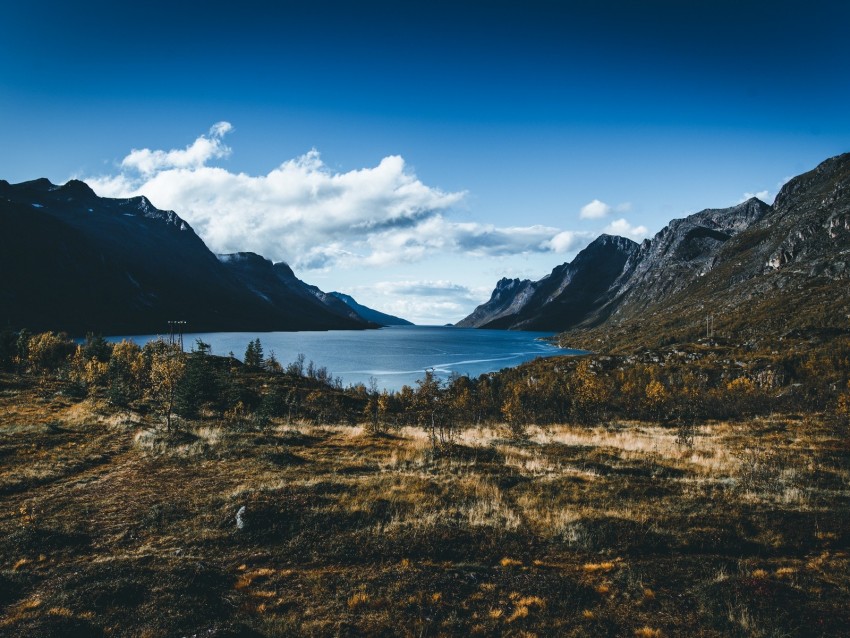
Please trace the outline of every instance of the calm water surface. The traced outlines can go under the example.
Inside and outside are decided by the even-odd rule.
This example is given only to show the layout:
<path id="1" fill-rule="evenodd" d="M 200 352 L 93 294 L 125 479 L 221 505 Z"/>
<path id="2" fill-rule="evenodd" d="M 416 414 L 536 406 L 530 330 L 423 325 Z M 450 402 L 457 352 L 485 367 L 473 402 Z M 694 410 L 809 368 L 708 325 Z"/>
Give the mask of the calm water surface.
<path id="1" fill-rule="evenodd" d="M 284 367 L 302 353 L 317 366 L 325 366 L 333 377 L 341 377 L 344 386 L 362 383 L 368 386 L 370 377 L 376 378 L 379 387 L 397 391 L 404 385 L 414 386 L 415 382 L 422 378 L 426 369 L 433 369 L 438 377 L 445 379 L 453 372 L 474 377 L 485 373 L 516 365 L 535 358 L 581 352 L 558 348 L 539 339 L 554 333 L 489 330 L 447 327 L 405 326 L 360 331 L 294 332 L 259 332 L 194 333 L 184 335 L 184 347 L 189 350 L 198 338 L 211 345 L 213 354 L 226 355 L 232 351 L 240 361 L 250 340 L 260 338 L 266 357 L 272 352 Z M 142 345 L 157 335 L 125 337 Z"/>

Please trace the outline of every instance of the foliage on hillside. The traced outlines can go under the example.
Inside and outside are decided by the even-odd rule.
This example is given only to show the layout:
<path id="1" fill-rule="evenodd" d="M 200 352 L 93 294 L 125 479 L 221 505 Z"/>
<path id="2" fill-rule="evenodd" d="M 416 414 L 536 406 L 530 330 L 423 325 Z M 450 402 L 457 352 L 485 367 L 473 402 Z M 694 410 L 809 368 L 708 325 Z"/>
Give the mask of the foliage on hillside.
<path id="1" fill-rule="evenodd" d="M 365 419 L 375 433 L 406 426 L 421 426 L 429 432 L 435 446 L 448 444 L 464 426 L 507 422 L 514 437 L 522 438 L 526 426 L 565 423 L 594 425 L 613 419 L 643 419 L 684 427 L 714 419 L 738 419 L 789 411 L 823 412 L 840 422 L 846 418 L 850 372 L 850 337 L 819 338 L 808 333 L 785 339 L 775 350 L 728 346 L 718 340 L 646 351 L 635 355 L 568 357 L 542 359 L 475 379 L 456 375 L 444 382 L 428 370 L 415 386 L 394 393 L 360 385 L 346 388 L 324 368 L 305 362 L 302 354 L 284 367 L 273 355 L 265 358 L 259 338 L 247 344 L 243 364 L 233 357 L 214 356 L 202 341 L 187 354 L 161 340 L 149 342 L 142 348 L 127 341 L 112 345 L 91 334 L 81 346 L 56 333 L 6 333 L 0 336 L 0 366 L 44 377 L 49 375 L 67 381 L 66 394 L 104 398 L 117 407 L 135 407 L 156 412 L 169 432 L 176 423 L 208 418 L 225 418 L 248 424 L 264 424 L 271 418 L 353 424 Z"/>

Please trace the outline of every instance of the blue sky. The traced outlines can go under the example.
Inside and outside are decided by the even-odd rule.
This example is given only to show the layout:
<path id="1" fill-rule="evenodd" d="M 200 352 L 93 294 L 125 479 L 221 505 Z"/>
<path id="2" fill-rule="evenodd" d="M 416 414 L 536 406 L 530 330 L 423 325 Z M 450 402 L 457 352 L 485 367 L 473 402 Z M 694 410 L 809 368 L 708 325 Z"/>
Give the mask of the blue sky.
<path id="1" fill-rule="evenodd" d="M 105 2 L 32 2 L 7 5 L 0 27 L 0 178 L 15 182 L 45 176 L 60 184 L 72 177 L 86 179 L 104 196 L 144 192 L 158 207 L 175 209 L 216 251 L 252 250 L 290 263 L 307 282 L 351 293 L 363 303 L 424 323 L 457 321 L 487 298 L 498 277 L 543 277 L 603 230 L 639 237 L 657 232 L 669 219 L 705 208 L 733 205 L 752 192 L 771 201 L 782 181 L 850 148 L 850 50 L 845 43 L 850 10 L 846 2 L 739 1 L 488 2 L 294 2 L 184 3 L 154 1 L 140 4 Z"/>

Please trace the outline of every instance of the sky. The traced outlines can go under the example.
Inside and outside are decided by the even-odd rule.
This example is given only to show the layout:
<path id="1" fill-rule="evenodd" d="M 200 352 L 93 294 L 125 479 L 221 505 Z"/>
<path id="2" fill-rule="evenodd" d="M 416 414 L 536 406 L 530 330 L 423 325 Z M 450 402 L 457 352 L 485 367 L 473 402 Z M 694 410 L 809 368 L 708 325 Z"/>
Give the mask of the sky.
<path id="1" fill-rule="evenodd" d="M 159 208 L 176 210 L 216 253 L 250 251 L 290 264 L 300 278 L 327 291 L 345 291 L 364 304 L 428 325 L 458 321 L 487 299 L 500 277 L 540 279 L 603 232 L 641 239 L 652 236 L 670 220 L 704 209 L 731 206 L 755 194 L 770 204 L 783 182 L 850 148 L 850 48 L 845 45 L 850 3 L 824 0 L 755 2 L 746 0 L 444 1 L 178 2 L 33 2 L 7 3 L 0 26 L 0 178 L 14 183 L 45 176 L 55 183 L 82 178 L 101 196 L 145 195 Z"/>

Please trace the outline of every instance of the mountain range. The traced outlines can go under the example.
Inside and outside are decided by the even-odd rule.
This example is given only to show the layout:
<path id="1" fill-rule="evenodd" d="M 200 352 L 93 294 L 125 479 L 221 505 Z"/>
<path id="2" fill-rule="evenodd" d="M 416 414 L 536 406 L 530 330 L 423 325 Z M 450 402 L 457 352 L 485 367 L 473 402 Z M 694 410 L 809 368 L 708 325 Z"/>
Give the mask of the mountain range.
<path id="1" fill-rule="evenodd" d="M 100 198 L 84 182 L 72 180 L 62 186 L 40 179 L 14 185 L 0 179 L 0 323 L 13 327 L 64 330 L 78 335 L 90 331 L 108 334 L 156 333 L 166 330 L 168 320 L 185 320 L 189 331 L 366 329 L 378 327 L 378 322 L 363 317 L 343 301 L 299 280 L 285 263 L 276 264 L 253 253 L 214 255 L 185 220 L 172 211 L 157 210 L 145 196 L 122 199 Z"/>
<path id="2" fill-rule="evenodd" d="M 652 238 L 639 243 L 604 234 L 540 281 L 501 279 L 489 299 L 457 326 L 562 332 L 561 343 L 596 350 L 616 350 L 696 340 L 703 336 L 725 336 L 749 343 L 790 333 L 847 333 L 850 322 L 850 153 L 828 159 L 812 170 L 786 182 L 771 205 L 754 198 L 728 208 L 706 210 L 672 221 Z M 159 210 L 144 196 L 123 199 L 99 198 L 84 182 L 72 180 L 62 186 L 41 179 L 14 185 L 0 179 L 0 323 L 8 326 L 112 334 L 164 332 L 169 320 L 187 320 L 189 331 L 361 329 L 404 324 L 404 320 L 364 307 L 342 292 L 327 293 L 298 279 L 286 263 L 274 263 L 254 253 L 213 254 L 187 222 L 172 211 Z"/>
<path id="3" fill-rule="evenodd" d="M 538 282 L 501 279 L 489 300 L 456 325 L 476 327 L 561 331 L 561 343 L 598 350 L 616 350 L 693 340 L 714 335 L 755 342 L 794 331 L 847 332 L 850 322 L 850 154 L 844 154 L 824 161 L 818 167 L 785 183 L 771 206 L 755 197 L 730 208 L 705 210 L 671 222 L 653 237 L 638 244 L 626 239 L 602 236 L 581 251 L 572 262 L 559 266 Z"/>
<path id="4" fill-rule="evenodd" d="M 399 317 L 378 311 L 358 303 L 353 297 L 344 293 L 338 292 L 327 293 L 336 298 L 351 308 L 358 316 L 383 326 L 394 326 L 413 325 L 411 322 Z"/>

